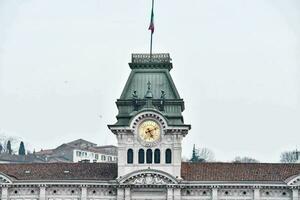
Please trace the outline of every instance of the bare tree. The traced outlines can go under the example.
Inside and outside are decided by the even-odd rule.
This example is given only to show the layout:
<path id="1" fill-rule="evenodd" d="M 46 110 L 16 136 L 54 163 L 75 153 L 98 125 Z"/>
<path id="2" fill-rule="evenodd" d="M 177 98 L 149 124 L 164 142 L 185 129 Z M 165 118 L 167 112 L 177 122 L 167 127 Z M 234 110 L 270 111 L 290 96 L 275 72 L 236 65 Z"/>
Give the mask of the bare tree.
<path id="1" fill-rule="evenodd" d="M 297 162 L 298 158 L 299 160 L 300 152 L 296 150 L 297 151 L 286 151 L 281 153 L 280 160 L 281 163 L 293 163 Z"/>
<path id="2" fill-rule="evenodd" d="M 215 157 L 213 151 L 207 148 L 201 148 L 197 149 L 198 151 L 198 153 L 199 157 L 203 159 L 207 162 L 211 162 L 215 160 Z"/>
<path id="3" fill-rule="evenodd" d="M 242 157 L 238 156 L 233 160 L 233 163 L 259 163 L 259 161 L 253 158 L 245 156 L 246 157 Z"/>
<path id="4" fill-rule="evenodd" d="M 197 150 L 194 144 L 193 149 L 192 156 L 190 160 L 192 162 L 210 162 L 214 161 L 214 154 L 210 149 L 206 148 L 197 148 Z"/>

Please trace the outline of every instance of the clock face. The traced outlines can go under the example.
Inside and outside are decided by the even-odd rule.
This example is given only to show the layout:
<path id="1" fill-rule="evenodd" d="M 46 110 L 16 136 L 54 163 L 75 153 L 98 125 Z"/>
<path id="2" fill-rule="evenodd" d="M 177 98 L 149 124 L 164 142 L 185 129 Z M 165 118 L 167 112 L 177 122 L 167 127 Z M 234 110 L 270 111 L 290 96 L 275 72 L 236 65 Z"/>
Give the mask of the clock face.
<path id="1" fill-rule="evenodd" d="M 152 120 L 147 120 L 143 122 L 142 122 L 139 127 L 138 130 L 139 137 L 140 137 L 142 141 L 149 143 L 152 143 L 158 141 L 160 138 L 160 127 L 158 123 Z"/>

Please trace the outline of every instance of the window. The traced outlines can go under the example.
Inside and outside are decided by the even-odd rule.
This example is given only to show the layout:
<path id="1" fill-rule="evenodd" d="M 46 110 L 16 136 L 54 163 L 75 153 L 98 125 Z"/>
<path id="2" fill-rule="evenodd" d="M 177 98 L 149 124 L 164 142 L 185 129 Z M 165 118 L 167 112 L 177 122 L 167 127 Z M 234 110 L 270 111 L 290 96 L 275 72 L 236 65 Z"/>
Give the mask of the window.
<path id="1" fill-rule="evenodd" d="M 160 150 L 159 149 L 155 149 L 154 154 L 154 163 L 160 163 Z"/>
<path id="2" fill-rule="evenodd" d="M 95 154 L 95 159 L 98 160 L 99 159 L 99 155 L 97 154 Z"/>
<path id="3" fill-rule="evenodd" d="M 101 155 L 101 160 L 103 161 L 107 160 L 106 159 L 105 155 Z"/>
<path id="4" fill-rule="evenodd" d="M 110 161 L 112 161 L 112 157 L 110 156 L 108 156 L 108 161 L 112 162 Z"/>
<path id="5" fill-rule="evenodd" d="M 144 155 L 145 154 L 143 149 L 139 149 L 138 156 L 138 162 L 139 164 L 143 164 L 145 162 Z"/>
<path id="6" fill-rule="evenodd" d="M 152 150 L 151 149 L 147 149 L 146 154 L 146 160 L 147 164 L 153 163 L 152 162 Z"/>
<path id="7" fill-rule="evenodd" d="M 165 154 L 165 163 L 170 164 L 172 161 L 172 154 L 171 149 L 166 149 Z"/>
<path id="8" fill-rule="evenodd" d="M 128 149 L 127 154 L 127 162 L 128 164 L 132 164 L 133 162 L 133 150 L 132 149 Z"/>

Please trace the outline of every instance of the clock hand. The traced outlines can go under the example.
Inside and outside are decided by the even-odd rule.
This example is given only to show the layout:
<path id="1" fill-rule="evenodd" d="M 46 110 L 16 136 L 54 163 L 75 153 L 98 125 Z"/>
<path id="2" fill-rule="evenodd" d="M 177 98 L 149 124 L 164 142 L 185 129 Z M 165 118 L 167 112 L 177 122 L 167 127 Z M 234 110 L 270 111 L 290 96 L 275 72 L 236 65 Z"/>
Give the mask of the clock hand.
<path id="1" fill-rule="evenodd" d="M 148 127 L 145 132 L 148 137 L 149 135 L 150 133 L 151 135 L 151 131 Z"/>
<path id="2" fill-rule="evenodd" d="M 153 138 L 154 136 L 153 131 L 154 131 L 158 128 L 154 128 L 150 130 L 150 137 Z"/>

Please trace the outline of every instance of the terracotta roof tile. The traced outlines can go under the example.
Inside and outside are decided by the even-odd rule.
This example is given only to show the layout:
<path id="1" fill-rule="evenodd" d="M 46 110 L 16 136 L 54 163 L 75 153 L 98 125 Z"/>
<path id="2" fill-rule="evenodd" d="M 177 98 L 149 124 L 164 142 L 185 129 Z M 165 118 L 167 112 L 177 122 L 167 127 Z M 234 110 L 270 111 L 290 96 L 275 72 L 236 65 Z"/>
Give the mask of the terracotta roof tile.
<path id="1" fill-rule="evenodd" d="M 19 180 L 114 180 L 117 176 L 117 163 L 33 163 L 31 164 L 0 164 L 0 172 L 1 172 L 9 176 Z M 25 171 L 30 171 L 30 173 L 25 173 Z"/>
<path id="2" fill-rule="evenodd" d="M 181 170 L 182 178 L 186 181 L 255 181 L 259 181 L 278 182 L 282 183 L 287 179 L 292 176 L 300 174 L 300 164 L 277 164 L 255 163 L 189 163 L 183 162 Z M 117 177 L 117 163 L 35 163 L 33 164 L 0 164 L 0 172 L 5 174 L 18 180 L 105 180 L 115 180 Z M 30 171 L 30 173 L 25 173 L 25 171 Z M 65 171 L 69 171 L 69 173 L 65 173 Z"/>
<path id="3" fill-rule="evenodd" d="M 182 178 L 187 181 L 263 181 L 282 182 L 291 176 L 300 174 L 300 164 L 287 164 L 255 163 L 187 163 L 183 162 L 181 170 Z"/>

